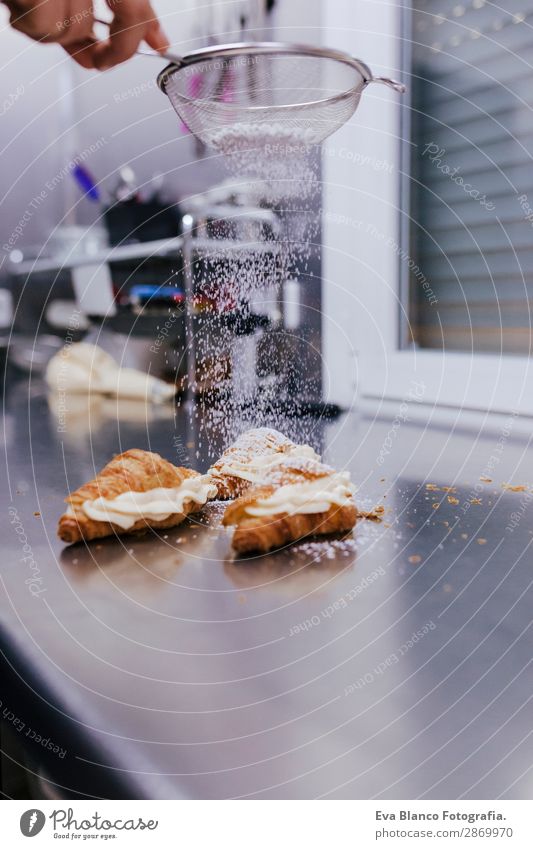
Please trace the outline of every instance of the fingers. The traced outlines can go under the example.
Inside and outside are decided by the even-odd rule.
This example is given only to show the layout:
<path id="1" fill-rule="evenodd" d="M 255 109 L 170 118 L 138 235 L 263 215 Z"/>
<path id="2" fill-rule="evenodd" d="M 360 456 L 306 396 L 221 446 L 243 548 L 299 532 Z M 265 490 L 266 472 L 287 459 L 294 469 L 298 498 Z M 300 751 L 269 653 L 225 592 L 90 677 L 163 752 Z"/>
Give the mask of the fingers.
<path id="1" fill-rule="evenodd" d="M 6 3 L 10 11 L 10 23 L 13 28 L 23 33 L 34 40 L 45 41 L 55 41 L 59 36 L 59 29 L 57 25 L 64 12 L 65 3 L 56 4 L 55 8 L 44 0 L 38 3 L 26 2 L 22 0 L 11 0 Z"/>
<path id="2" fill-rule="evenodd" d="M 93 69 L 96 67 L 95 62 L 95 51 L 97 43 L 96 39 L 92 38 L 89 38 L 83 41 L 72 44 L 63 45 L 65 50 L 71 57 L 76 62 L 81 66 L 87 69 Z"/>
<path id="3" fill-rule="evenodd" d="M 85 68 L 96 68 L 103 70 L 126 60 L 134 54 L 142 40 L 158 52 L 169 48 L 169 42 L 148 0 L 106 0 L 114 15 L 108 41 L 97 43 L 93 34 L 93 13 L 92 0 L 4 0 L 10 11 L 11 25 L 31 38 L 41 42 L 55 42 L 61 44 L 73 59 Z"/>
<path id="4" fill-rule="evenodd" d="M 9 0 L 5 3 L 11 11 L 10 22 L 12 27 L 35 40 L 46 43 L 57 42 L 63 45 L 83 42 L 91 36 L 93 22 L 92 0 L 37 0 Z"/>
<path id="5" fill-rule="evenodd" d="M 169 41 L 162 28 L 158 20 L 155 20 L 145 34 L 144 39 L 148 45 L 157 51 L 165 51 L 169 49 L 170 45 Z"/>
<path id="6" fill-rule="evenodd" d="M 168 42 L 148 0 L 121 0 L 120 4 L 108 0 L 108 4 L 115 14 L 110 29 L 109 40 L 98 45 L 94 55 L 96 67 L 102 70 L 109 68 L 126 60 L 134 54 L 143 39 L 157 50 L 165 50 L 168 46 Z"/>
<path id="7" fill-rule="evenodd" d="M 56 40 L 63 46 L 81 44 L 94 40 L 93 33 L 93 25 L 94 21 L 92 0 L 67 0 L 65 11 L 65 15 L 56 25 L 59 30 L 59 38 Z"/>

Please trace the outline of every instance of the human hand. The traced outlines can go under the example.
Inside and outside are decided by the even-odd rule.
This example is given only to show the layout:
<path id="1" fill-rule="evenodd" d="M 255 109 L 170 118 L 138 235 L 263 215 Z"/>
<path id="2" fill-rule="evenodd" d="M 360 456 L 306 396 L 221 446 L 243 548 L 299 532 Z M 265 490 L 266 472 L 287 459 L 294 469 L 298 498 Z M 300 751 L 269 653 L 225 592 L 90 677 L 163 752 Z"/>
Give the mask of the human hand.
<path id="1" fill-rule="evenodd" d="M 125 61 L 133 55 L 143 40 L 156 51 L 168 50 L 169 44 L 149 0 L 107 0 L 107 4 L 113 13 L 108 40 L 99 43 L 93 32 L 94 18 L 92 0 L 23 0 L 3 0 L 10 10 L 10 22 L 13 27 L 41 43 L 58 43 L 83 67 L 104 70 Z"/>

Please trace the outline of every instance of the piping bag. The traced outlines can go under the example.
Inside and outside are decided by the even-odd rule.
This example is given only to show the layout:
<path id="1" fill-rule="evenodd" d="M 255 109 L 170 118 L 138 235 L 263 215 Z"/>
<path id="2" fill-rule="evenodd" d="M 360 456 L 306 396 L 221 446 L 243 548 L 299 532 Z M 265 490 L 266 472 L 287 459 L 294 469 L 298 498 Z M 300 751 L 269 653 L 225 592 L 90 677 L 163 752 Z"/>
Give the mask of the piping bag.
<path id="1" fill-rule="evenodd" d="M 97 346 L 82 342 L 67 345 L 51 358 L 48 364 L 45 375 L 47 383 L 52 390 L 65 393 L 86 394 L 94 393 L 155 403 L 161 403 L 169 400 L 175 396 L 176 392 L 175 386 L 138 370 L 130 368 L 121 368 L 112 356 Z"/>

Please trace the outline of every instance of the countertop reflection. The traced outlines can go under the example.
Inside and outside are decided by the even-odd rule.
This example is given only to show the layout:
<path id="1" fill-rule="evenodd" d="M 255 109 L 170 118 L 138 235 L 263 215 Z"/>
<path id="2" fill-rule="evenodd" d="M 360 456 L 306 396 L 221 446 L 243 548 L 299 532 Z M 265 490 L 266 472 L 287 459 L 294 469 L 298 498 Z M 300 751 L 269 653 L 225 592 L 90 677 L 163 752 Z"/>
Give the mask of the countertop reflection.
<path id="1" fill-rule="evenodd" d="M 466 430 L 403 424 L 384 456 L 391 420 L 349 414 L 334 421 L 304 419 L 270 422 L 313 444 L 328 461 L 351 471 L 364 510 L 381 503 L 386 507 L 382 522 L 360 521 L 353 533 L 343 538 L 302 542 L 281 552 L 243 560 L 232 555 L 228 531 L 220 525 L 223 506 L 216 503 L 187 525 L 142 537 L 123 537 L 64 548 L 54 534 L 65 493 L 88 479 L 117 452 L 133 446 L 157 451 L 172 461 L 204 469 L 223 447 L 225 435 L 174 407 L 150 408 L 80 399 L 58 418 L 58 398 L 50 399 L 41 383 L 20 381 L 9 386 L 4 436 L 7 475 L 0 635 L 21 675 L 35 673 L 64 710 L 55 732 L 59 740 L 67 723 L 74 734 L 65 763 L 73 774 L 87 759 L 75 747 L 90 738 L 95 761 L 113 774 L 125 797 L 382 798 L 530 798 L 530 757 L 526 740 L 531 731 L 531 523 L 527 480 L 533 480 L 525 441 L 510 433 L 490 481 L 486 471 L 500 436 L 497 426 L 474 436 Z M 514 492 L 500 485 L 511 480 L 525 487 Z M 245 415 L 233 430 L 251 423 Z"/>

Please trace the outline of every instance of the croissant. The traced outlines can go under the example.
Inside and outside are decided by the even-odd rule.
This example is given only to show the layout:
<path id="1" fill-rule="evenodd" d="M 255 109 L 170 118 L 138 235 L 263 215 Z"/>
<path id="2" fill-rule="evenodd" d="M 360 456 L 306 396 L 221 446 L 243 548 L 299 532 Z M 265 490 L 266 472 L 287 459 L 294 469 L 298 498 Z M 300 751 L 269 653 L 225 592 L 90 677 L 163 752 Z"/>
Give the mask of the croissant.
<path id="1" fill-rule="evenodd" d="M 113 458 L 95 478 L 72 493 L 65 499 L 69 509 L 59 518 L 58 535 L 64 542 L 71 543 L 118 534 L 143 532 L 151 528 L 167 528 L 180 524 L 188 514 L 200 510 L 205 503 L 216 495 L 216 488 L 207 477 L 189 469 L 175 466 L 158 454 L 138 449 L 131 449 Z"/>
<path id="2" fill-rule="evenodd" d="M 223 519 L 223 525 L 236 525 L 232 541 L 233 548 L 240 554 L 255 552 L 265 553 L 270 550 L 310 536 L 347 532 L 353 528 L 357 519 L 357 510 L 353 497 L 353 489 L 346 473 L 337 473 L 329 467 L 312 460 L 292 460 L 287 457 L 269 471 L 266 482 L 250 489 L 227 507 Z"/>
<path id="3" fill-rule="evenodd" d="M 310 446 L 296 444 L 279 431 L 265 427 L 250 430 L 244 433 L 226 450 L 215 464 L 207 471 L 216 486 L 218 498 L 224 500 L 237 498 L 253 485 L 262 479 L 266 471 L 281 458 L 288 456 L 298 456 L 318 459 L 318 456 Z"/>

